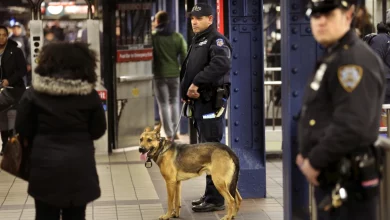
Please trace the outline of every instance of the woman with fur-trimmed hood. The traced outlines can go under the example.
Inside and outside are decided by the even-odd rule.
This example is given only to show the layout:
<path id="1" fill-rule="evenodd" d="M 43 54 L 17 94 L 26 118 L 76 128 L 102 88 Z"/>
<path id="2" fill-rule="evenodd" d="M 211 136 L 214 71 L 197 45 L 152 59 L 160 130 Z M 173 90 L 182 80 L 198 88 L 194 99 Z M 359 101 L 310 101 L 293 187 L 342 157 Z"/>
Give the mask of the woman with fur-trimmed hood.
<path id="1" fill-rule="evenodd" d="M 39 57 L 39 63 L 33 76 L 32 88 L 28 89 L 23 96 L 18 107 L 18 112 L 15 126 L 18 133 L 22 136 L 32 140 L 31 167 L 29 180 L 28 193 L 35 199 L 36 219 L 60 219 L 60 210 L 62 210 L 62 220 L 70 219 L 74 220 L 85 219 L 85 210 L 88 203 L 98 198 L 101 194 L 95 160 L 93 140 L 100 138 L 106 132 L 106 119 L 99 95 L 94 89 L 98 77 L 95 73 L 96 63 L 96 54 L 88 48 L 87 44 L 79 43 L 53 43 L 44 47 Z"/>

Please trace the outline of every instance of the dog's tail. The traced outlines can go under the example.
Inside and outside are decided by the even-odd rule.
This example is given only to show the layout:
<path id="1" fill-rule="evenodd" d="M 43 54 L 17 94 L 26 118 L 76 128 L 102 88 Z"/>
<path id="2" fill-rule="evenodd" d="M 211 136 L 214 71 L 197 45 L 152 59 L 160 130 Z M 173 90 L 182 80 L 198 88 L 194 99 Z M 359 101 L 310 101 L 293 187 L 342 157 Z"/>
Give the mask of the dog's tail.
<path id="1" fill-rule="evenodd" d="M 233 162 L 235 166 L 235 171 L 234 171 L 230 185 L 229 191 L 232 197 L 235 198 L 236 194 L 237 184 L 238 186 L 238 180 L 240 168 L 239 161 L 238 157 L 234 154 L 230 156 L 232 156 Z"/>

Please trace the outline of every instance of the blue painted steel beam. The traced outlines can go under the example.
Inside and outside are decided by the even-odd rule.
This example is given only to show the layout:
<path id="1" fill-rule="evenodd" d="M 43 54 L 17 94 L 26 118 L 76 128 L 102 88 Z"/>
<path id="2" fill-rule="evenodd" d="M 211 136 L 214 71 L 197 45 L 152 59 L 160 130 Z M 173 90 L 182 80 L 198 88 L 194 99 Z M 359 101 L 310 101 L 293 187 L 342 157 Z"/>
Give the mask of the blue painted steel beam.
<path id="1" fill-rule="evenodd" d="M 284 200 L 284 220 L 290 220 L 295 219 L 306 220 L 310 220 L 309 203 L 309 187 L 307 181 L 298 168 L 295 163 L 295 159 L 298 152 L 297 133 L 297 119 L 301 106 L 304 89 L 308 76 L 314 71 L 314 67 L 317 58 L 320 53 L 317 44 L 311 34 L 309 18 L 304 15 L 305 9 L 304 0 L 290 0 L 288 1 L 281 1 L 282 31 L 281 29 L 282 39 L 282 46 L 281 50 L 282 58 L 282 113 L 283 123 L 282 127 L 283 135 L 283 178 Z"/>
<path id="2" fill-rule="evenodd" d="M 185 1 L 178 1 L 179 5 L 177 6 L 179 6 L 178 11 L 179 9 L 179 32 L 183 35 L 184 39 L 187 39 L 187 21 L 185 5 Z M 187 118 L 183 116 L 181 119 L 180 124 L 180 134 L 188 134 L 189 122 Z"/>
<path id="3" fill-rule="evenodd" d="M 230 145 L 239 157 L 240 163 L 239 191 L 244 198 L 263 198 L 266 196 L 265 137 L 264 104 L 264 82 L 263 77 L 264 71 L 263 61 L 264 51 L 263 39 L 262 0 L 229 0 L 227 13 L 229 17 L 229 35 L 233 48 L 232 55 L 231 90 L 229 122 L 230 132 Z"/>

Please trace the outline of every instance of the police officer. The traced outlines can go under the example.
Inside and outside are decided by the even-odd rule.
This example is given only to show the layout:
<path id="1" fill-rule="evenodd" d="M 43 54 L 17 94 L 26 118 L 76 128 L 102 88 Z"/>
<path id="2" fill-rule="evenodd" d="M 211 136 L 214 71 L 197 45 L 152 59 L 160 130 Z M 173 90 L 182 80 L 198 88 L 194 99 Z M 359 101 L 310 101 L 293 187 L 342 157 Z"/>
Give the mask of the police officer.
<path id="1" fill-rule="evenodd" d="M 229 95 L 230 85 L 229 73 L 231 68 L 231 47 L 228 39 L 219 33 L 213 25 L 212 7 L 206 4 L 199 3 L 193 7 L 189 15 L 191 19 L 192 28 L 195 35 L 190 46 L 187 56 L 183 63 L 180 76 L 181 82 L 181 93 L 182 99 L 192 104 L 194 124 L 198 132 L 198 136 L 199 142 L 221 142 L 225 128 L 224 123 L 225 117 L 226 101 Z M 218 192 L 213 183 L 211 176 L 207 176 L 205 194 L 199 199 L 192 202 L 194 212 L 202 212 L 222 210 L 225 208 L 223 198 Z"/>
<path id="2" fill-rule="evenodd" d="M 306 88 L 299 120 L 299 138 L 300 152 L 297 156 L 296 163 L 309 182 L 315 186 L 315 198 L 318 206 L 331 192 L 335 185 L 330 175 L 322 175 L 334 171 L 339 174 L 338 164 L 344 158 L 355 153 L 368 151 L 370 146 L 374 143 L 378 136 L 381 108 L 384 97 L 384 65 L 374 52 L 370 50 L 351 28 L 355 7 L 351 2 L 343 0 L 310 0 L 308 14 L 310 18 L 311 27 L 315 40 L 325 48 L 323 58 L 316 64 L 316 69 L 310 77 Z M 318 220 L 345 219 L 362 220 L 375 219 L 376 205 L 376 197 L 354 197 L 354 191 L 349 191 L 348 201 L 344 202 L 342 206 L 328 211 L 317 209 Z M 353 182 L 353 187 L 360 189 L 360 182 Z"/>

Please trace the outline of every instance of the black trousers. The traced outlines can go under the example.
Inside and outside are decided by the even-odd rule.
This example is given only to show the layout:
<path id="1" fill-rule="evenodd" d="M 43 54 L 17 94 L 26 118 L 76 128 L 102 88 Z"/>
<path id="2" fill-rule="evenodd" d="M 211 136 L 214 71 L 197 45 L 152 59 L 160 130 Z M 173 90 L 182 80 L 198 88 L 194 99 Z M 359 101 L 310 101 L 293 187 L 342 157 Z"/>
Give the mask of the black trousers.
<path id="1" fill-rule="evenodd" d="M 0 92 L 0 112 L 10 109 L 15 103 L 15 100 L 12 95 L 8 89 L 6 89 Z"/>
<path id="2" fill-rule="evenodd" d="M 86 205 L 78 207 L 60 208 L 47 204 L 41 201 L 35 199 L 35 202 L 36 216 L 35 220 L 60 220 L 60 216 L 62 216 L 62 220 L 85 220 Z"/>
<path id="3" fill-rule="evenodd" d="M 2 131 L 0 132 L 1 136 L 2 144 L 2 148 L 1 152 L 4 152 L 6 148 L 6 143 L 7 145 L 8 140 L 13 134 L 13 130 L 4 130 L 6 131 Z"/>
<path id="4" fill-rule="evenodd" d="M 375 220 L 377 215 L 376 211 L 377 203 L 378 199 L 374 197 L 370 199 L 361 201 L 357 201 L 352 199 L 352 198 L 344 203 L 340 208 L 328 212 L 317 210 L 317 220 Z M 327 196 L 331 194 L 331 190 L 324 190 L 320 188 L 316 187 L 314 193 L 317 205 Z"/>
<path id="5" fill-rule="evenodd" d="M 221 142 L 224 133 L 225 125 L 225 113 L 218 118 L 209 119 L 195 120 L 196 127 L 198 131 L 198 139 L 199 143 L 210 142 Z M 214 184 L 210 175 L 206 175 L 205 203 L 210 203 L 218 205 L 224 205 L 224 200 L 223 196 L 219 193 Z"/>

